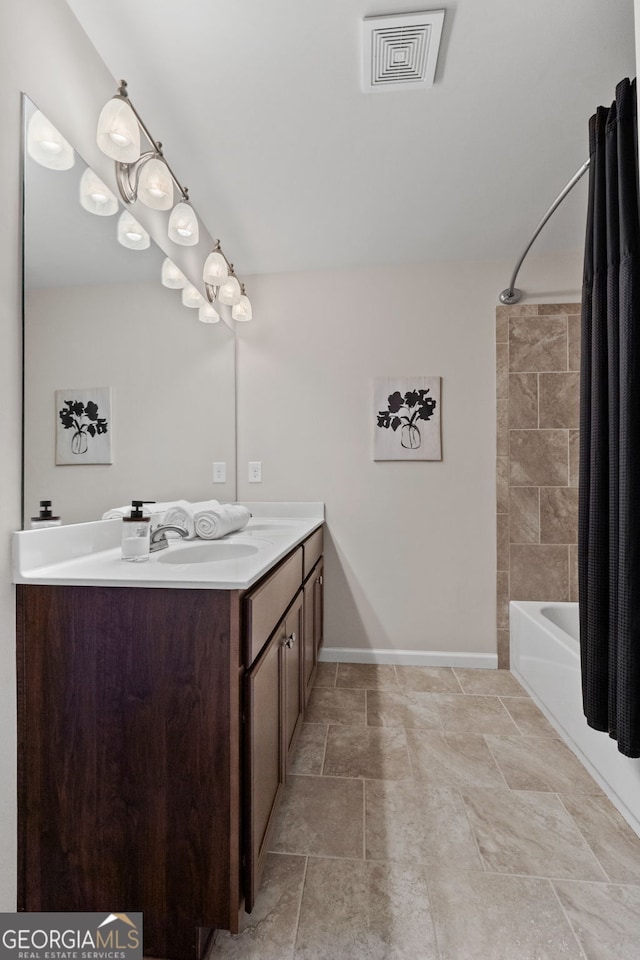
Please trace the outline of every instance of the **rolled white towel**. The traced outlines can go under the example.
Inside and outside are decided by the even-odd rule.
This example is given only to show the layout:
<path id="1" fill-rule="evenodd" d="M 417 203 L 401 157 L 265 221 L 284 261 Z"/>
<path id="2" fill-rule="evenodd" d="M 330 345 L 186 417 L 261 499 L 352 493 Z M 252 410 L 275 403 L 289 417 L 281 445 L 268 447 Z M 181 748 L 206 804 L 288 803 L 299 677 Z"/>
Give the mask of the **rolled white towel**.
<path id="1" fill-rule="evenodd" d="M 235 531 L 242 530 L 247 524 L 251 516 L 248 508 L 235 504 L 224 504 L 213 508 L 197 510 L 194 515 L 195 521 L 196 536 L 203 539 L 217 539 Z"/>
<path id="2" fill-rule="evenodd" d="M 219 501 L 214 500 L 192 503 L 185 501 L 179 501 L 173 506 L 168 509 L 164 517 L 163 523 L 167 524 L 171 524 L 184 527 L 188 532 L 188 536 L 184 539 L 193 539 L 196 537 L 195 524 L 195 512 L 208 509 L 215 509 L 220 506 Z M 166 536 L 172 537 L 171 533 Z"/>

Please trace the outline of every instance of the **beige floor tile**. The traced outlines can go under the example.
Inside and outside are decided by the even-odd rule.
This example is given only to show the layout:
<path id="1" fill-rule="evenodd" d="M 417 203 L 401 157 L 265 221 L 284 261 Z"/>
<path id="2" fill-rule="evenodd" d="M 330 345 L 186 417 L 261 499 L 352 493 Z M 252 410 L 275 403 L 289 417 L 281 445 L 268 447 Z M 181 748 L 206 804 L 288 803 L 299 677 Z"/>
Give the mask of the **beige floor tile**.
<path id="1" fill-rule="evenodd" d="M 398 687 L 394 665 L 387 665 L 348 663 L 339 663 L 338 668 L 336 687 L 370 689 L 392 687 Z"/>
<path id="2" fill-rule="evenodd" d="M 483 866 L 468 820 L 465 807 L 459 792 L 445 787 L 428 788 L 416 781 L 365 781 L 365 847 L 367 859 L 446 866 L 454 866 L 461 870 L 482 870 Z"/>
<path id="3" fill-rule="evenodd" d="M 295 951 L 295 960 L 438 960 L 424 871 L 419 867 L 382 863 L 337 861 L 310 858 L 308 864 Z"/>
<path id="4" fill-rule="evenodd" d="M 441 730 L 440 717 L 432 694 L 418 692 L 410 690 L 367 690 L 367 723 L 371 726 L 395 726 L 416 727 Z"/>
<path id="5" fill-rule="evenodd" d="M 312 690 L 305 712 L 305 720 L 310 723 L 329 724 L 357 724 L 364 725 L 366 721 L 366 690 L 340 689 L 333 689 L 316 687 Z"/>
<path id="6" fill-rule="evenodd" d="M 316 675 L 314 681 L 314 687 L 335 687 L 338 663 L 320 662 L 317 665 Z"/>
<path id="7" fill-rule="evenodd" d="M 486 741 L 509 786 L 515 790 L 547 791 L 571 794 L 585 794 L 602 795 L 602 790 L 575 756 L 561 740 L 546 738 L 536 738 L 487 736 Z"/>
<path id="8" fill-rule="evenodd" d="M 213 945 L 208 954 L 209 960 L 290 960 L 293 955 L 306 862 L 304 857 L 269 854 L 261 887 L 252 912 L 243 916 L 240 933 L 234 936 L 225 931 L 216 931 Z"/>
<path id="9" fill-rule="evenodd" d="M 582 953 L 548 880 L 519 877 L 509 877 L 483 873 L 465 873 L 455 870 L 436 869 L 428 872 L 429 891 L 441 960 L 584 960 Z"/>
<path id="10" fill-rule="evenodd" d="M 300 775 L 311 775 L 320 776 L 322 772 L 328 725 L 324 724 L 312 724 L 306 722 L 302 724 L 292 763 L 290 767 L 290 773 Z"/>
<path id="11" fill-rule="evenodd" d="M 396 676 L 401 687 L 423 692 L 461 693 L 461 688 L 452 668 L 444 667 L 396 666 Z"/>
<path id="12" fill-rule="evenodd" d="M 640 839 L 633 831 L 607 797 L 561 796 L 562 802 L 578 826 L 611 881 L 630 884 L 640 884 Z"/>
<path id="13" fill-rule="evenodd" d="M 515 735 L 520 732 L 499 698 L 494 696 L 459 695 L 453 694 L 434 694 L 433 697 L 441 720 L 444 733 L 462 733 Z"/>
<path id="14" fill-rule="evenodd" d="M 465 694 L 525 697 L 529 696 L 508 670 L 460 668 L 456 667 L 454 672 Z"/>
<path id="15" fill-rule="evenodd" d="M 362 858 L 364 853 L 363 840 L 363 783 L 359 780 L 290 776 L 287 781 L 271 847 L 272 852 L 331 857 Z"/>
<path id="16" fill-rule="evenodd" d="M 327 776 L 397 780 L 411 777 L 405 730 L 398 727 L 393 728 L 344 726 L 330 726 L 328 734 L 323 773 Z"/>
<path id="17" fill-rule="evenodd" d="M 408 729 L 406 731 L 410 759 L 414 778 L 424 781 L 430 786 L 466 787 L 471 786 L 507 786 L 482 736 L 454 734 L 445 736 L 436 732 Z"/>
<path id="18" fill-rule="evenodd" d="M 548 737 L 554 739 L 559 739 L 559 735 L 536 705 L 531 699 L 516 697 L 503 697 L 502 702 L 516 724 L 521 734 L 526 737 Z"/>
<path id="19" fill-rule="evenodd" d="M 636 960 L 640 955 L 640 887 L 601 884 L 574 883 L 562 881 L 553 884 L 588 960 Z"/>
<path id="20" fill-rule="evenodd" d="M 542 877 L 606 881 L 606 876 L 586 842 L 556 795 L 537 792 L 515 792 L 504 789 L 480 789 L 464 790 L 463 795 L 472 828 L 487 869 L 497 873 L 523 874 Z"/>

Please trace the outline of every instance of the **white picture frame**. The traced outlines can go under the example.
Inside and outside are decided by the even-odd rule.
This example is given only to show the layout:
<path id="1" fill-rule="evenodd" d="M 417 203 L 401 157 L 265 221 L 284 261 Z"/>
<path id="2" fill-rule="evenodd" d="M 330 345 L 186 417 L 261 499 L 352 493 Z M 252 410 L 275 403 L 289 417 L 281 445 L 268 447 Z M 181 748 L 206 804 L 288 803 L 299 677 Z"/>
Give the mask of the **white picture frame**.
<path id="1" fill-rule="evenodd" d="M 79 388 L 55 390 L 56 465 L 112 464 L 112 444 L 111 387 Z"/>
<path id="2" fill-rule="evenodd" d="M 399 461 L 442 460 L 441 421 L 441 377 L 434 376 L 416 377 L 378 377 L 374 379 L 373 391 L 374 397 L 374 428 L 373 457 L 374 461 L 394 460 Z"/>

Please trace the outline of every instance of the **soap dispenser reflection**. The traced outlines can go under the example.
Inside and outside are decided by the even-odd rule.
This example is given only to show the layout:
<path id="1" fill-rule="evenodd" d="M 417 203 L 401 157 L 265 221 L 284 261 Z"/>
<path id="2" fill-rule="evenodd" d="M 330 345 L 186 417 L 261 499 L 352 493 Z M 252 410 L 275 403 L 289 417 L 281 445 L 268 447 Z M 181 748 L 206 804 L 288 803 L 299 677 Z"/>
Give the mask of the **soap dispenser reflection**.
<path id="1" fill-rule="evenodd" d="M 51 508 L 53 502 L 49 501 L 40 501 L 40 511 L 38 517 L 32 517 L 30 522 L 31 528 L 35 529 L 47 527 L 58 526 L 62 523 L 60 516 L 53 516 Z"/>
<path id="2" fill-rule="evenodd" d="M 131 506 L 131 514 L 122 518 L 122 538 L 121 543 L 122 559 L 130 561 L 143 561 L 149 559 L 150 535 L 150 516 L 143 516 L 143 504 L 152 503 L 156 501 L 141 501 L 133 500 Z"/>

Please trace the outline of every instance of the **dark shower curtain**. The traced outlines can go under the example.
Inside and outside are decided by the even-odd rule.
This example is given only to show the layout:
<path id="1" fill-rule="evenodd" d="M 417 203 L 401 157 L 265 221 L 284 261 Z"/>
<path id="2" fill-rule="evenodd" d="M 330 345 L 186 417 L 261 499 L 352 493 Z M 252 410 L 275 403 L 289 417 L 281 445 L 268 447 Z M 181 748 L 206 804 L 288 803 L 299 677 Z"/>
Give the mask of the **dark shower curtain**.
<path id="1" fill-rule="evenodd" d="M 623 80 L 616 89 L 616 101 L 608 108 L 600 107 L 589 123 L 590 158 L 588 211 L 583 290 L 580 420 L 579 552 L 580 632 L 584 713 L 590 726 L 617 740 L 619 752 L 631 757 L 640 757 L 640 223 L 638 207 L 638 166 L 636 81 Z"/>

